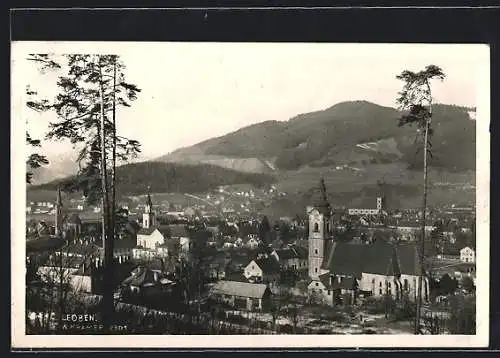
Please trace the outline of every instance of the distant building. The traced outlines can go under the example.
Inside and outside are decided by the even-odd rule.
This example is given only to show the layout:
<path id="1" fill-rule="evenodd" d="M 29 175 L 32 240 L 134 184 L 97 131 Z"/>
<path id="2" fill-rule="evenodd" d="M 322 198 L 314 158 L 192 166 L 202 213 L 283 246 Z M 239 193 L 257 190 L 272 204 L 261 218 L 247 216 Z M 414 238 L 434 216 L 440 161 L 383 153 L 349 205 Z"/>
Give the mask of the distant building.
<path id="1" fill-rule="evenodd" d="M 283 269 L 291 269 L 299 271 L 308 271 L 308 251 L 306 248 L 299 246 L 293 246 L 288 248 L 275 250 L 271 253 L 278 261 Z"/>
<path id="2" fill-rule="evenodd" d="M 421 235 L 422 225 L 419 221 L 403 220 L 397 220 L 395 227 L 397 232 L 400 239 L 409 241 L 414 240 L 420 235 Z M 430 233 L 434 228 L 434 226 L 430 224 L 425 224 L 425 232 Z"/>
<path id="3" fill-rule="evenodd" d="M 384 196 L 378 196 L 373 204 L 369 203 L 368 203 L 361 208 L 349 208 L 348 210 L 348 214 L 351 215 L 378 215 L 382 213 L 386 210 L 386 201 Z"/>
<path id="4" fill-rule="evenodd" d="M 260 283 L 264 283 L 269 285 L 272 290 L 277 287 L 280 275 L 280 267 L 278 262 L 275 258 L 271 256 L 253 260 L 245 267 L 244 271 L 244 275 L 249 282 Z"/>
<path id="5" fill-rule="evenodd" d="M 139 293 L 147 291 L 151 291 L 160 292 L 170 289 L 174 282 L 165 277 L 161 270 L 153 270 L 145 267 L 139 266 L 133 270 L 130 276 L 124 280 L 121 284 L 122 288 L 128 289 L 133 293 Z"/>
<path id="6" fill-rule="evenodd" d="M 469 247 L 465 247 L 460 250 L 460 260 L 465 263 L 475 263 L 475 250 Z"/>
<path id="7" fill-rule="evenodd" d="M 260 241 L 258 238 L 254 237 L 247 237 L 243 240 L 242 244 L 246 247 L 250 249 L 255 249 L 260 246 Z M 237 242 L 236 244 L 238 245 Z"/>
<path id="8" fill-rule="evenodd" d="M 315 303 L 326 304 L 329 306 L 333 306 L 339 301 L 341 297 L 348 297 L 351 304 L 354 300 L 355 293 L 357 289 L 357 281 L 352 277 L 336 276 L 326 273 L 319 276 L 317 280 L 309 282 L 308 289 L 310 300 Z"/>

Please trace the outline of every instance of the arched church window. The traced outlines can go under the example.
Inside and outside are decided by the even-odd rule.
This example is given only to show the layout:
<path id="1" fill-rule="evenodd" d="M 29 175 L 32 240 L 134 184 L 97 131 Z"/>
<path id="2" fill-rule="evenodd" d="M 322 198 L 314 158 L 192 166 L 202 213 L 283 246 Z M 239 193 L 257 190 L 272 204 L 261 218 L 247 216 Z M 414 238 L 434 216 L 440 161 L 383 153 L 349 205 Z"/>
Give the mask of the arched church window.
<path id="1" fill-rule="evenodd" d="M 327 223 L 326 229 L 327 227 L 327 232 L 330 232 L 330 223 Z"/>
<path id="2" fill-rule="evenodd" d="M 314 232 L 319 232 L 319 225 L 320 224 L 316 223 L 314 225 Z"/>
<path id="3" fill-rule="evenodd" d="M 408 289 L 408 280 L 406 279 L 404 279 L 404 290 L 407 291 Z"/>

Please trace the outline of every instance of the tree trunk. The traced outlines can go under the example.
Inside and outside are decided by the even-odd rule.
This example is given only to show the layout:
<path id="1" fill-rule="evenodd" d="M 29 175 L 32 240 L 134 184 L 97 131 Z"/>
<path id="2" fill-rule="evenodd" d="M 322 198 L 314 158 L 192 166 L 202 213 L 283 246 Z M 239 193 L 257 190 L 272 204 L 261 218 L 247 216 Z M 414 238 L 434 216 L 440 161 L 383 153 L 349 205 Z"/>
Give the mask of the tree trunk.
<path id="1" fill-rule="evenodd" d="M 418 289 L 418 296 L 415 325 L 415 334 L 419 334 L 420 329 L 420 325 L 422 302 L 422 292 L 425 258 L 425 235 L 427 199 L 427 188 L 428 166 L 427 160 L 428 150 L 428 139 L 429 131 L 432 115 L 432 98 L 429 84 L 427 82 L 427 86 L 429 95 L 429 117 L 426 118 L 424 136 L 424 159 L 423 168 L 424 172 L 423 181 L 423 204 L 421 236 L 420 255 L 420 269 Z"/>
<path id="2" fill-rule="evenodd" d="M 104 275 L 103 279 L 104 283 L 103 298 L 103 321 L 104 329 L 106 333 L 109 331 L 111 324 L 111 319 L 113 307 L 113 300 L 111 287 L 112 263 L 112 250 L 110 256 L 110 243 L 112 239 L 109 235 L 109 214 L 108 205 L 109 205 L 106 160 L 106 144 L 105 121 L 104 96 L 103 79 L 101 69 L 101 64 L 99 63 L 100 78 L 99 82 L 100 102 L 100 129 L 101 163 L 101 175 L 102 197 L 102 212 L 103 230 L 102 230 L 104 250 Z"/>
<path id="3" fill-rule="evenodd" d="M 58 302 L 59 310 L 58 325 L 59 334 L 62 330 L 63 322 L 62 318 L 63 318 L 64 311 L 63 292 L 64 276 L 63 265 L 63 261 L 62 248 L 59 255 L 59 283 Z"/>
<path id="4" fill-rule="evenodd" d="M 113 136 L 112 159 L 112 194 L 111 201 L 112 205 L 111 224 L 111 230 L 113 239 L 115 238 L 116 230 L 116 194 L 115 184 L 116 182 L 116 58 L 115 56 L 113 66 L 113 99 L 112 116 Z"/>

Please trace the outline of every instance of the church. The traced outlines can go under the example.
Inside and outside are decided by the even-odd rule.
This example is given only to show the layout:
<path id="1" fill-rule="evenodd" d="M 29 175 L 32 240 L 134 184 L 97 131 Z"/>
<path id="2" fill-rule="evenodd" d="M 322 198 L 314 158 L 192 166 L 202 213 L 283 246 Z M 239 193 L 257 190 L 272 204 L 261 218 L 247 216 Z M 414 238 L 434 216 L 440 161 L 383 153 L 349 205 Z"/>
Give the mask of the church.
<path id="1" fill-rule="evenodd" d="M 343 242 L 338 241 L 334 236 L 334 221 L 331 207 L 328 201 L 324 179 L 320 180 L 319 194 L 307 211 L 309 223 L 309 272 L 310 282 L 308 286 L 309 297 L 331 306 L 335 305 L 342 297 L 354 302 L 359 295 L 378 297 L 391 296 L 396 300 L 401 300 L 404 296 L 411 300 L 417 300 L 419 280 L 420 274 L 424 274 L 423 281 L 422 298 L 424 302 L 428 300 L 429 292 L 429 281 L 419 263 L 418 247 L 414 244 L 395 244 L 387 242 L 377 242 L 370 244 Z"/>
<path id="2" fill-rule="evenodd" d="M 137 233 L 137 246 L 133 251 L 134 257 L 148 256 L 167 255 L 169 251 L 173 251 L 175 246 L 178 246 L 178 249 L 183 252 L 188 252 L 190 248 L 190 237 L 184 226 L 179 227 L 174 225 L 158 225 L 152 202 L 150 193 L 148 191 L 145 209 L 143 214 L 142 227 Z"/>

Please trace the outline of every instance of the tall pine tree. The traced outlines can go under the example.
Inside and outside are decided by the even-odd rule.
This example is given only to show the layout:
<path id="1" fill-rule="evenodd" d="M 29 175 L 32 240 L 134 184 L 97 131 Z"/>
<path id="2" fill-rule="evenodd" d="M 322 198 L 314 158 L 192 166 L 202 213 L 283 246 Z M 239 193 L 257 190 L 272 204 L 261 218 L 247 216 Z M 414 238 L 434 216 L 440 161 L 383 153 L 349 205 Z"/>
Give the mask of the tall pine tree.
<path id="1" fill-rule="evenodd" d="M 103 315 L 106 328 L 110 326 L 113 308 L 113 242 L 115 235 L 116 209 L 115 202 L 115 171 L 116 163 L 125 161 L 141 152 L 139 142 L 120 136 L 116 132 L 116 116 L 118 107 L 129 107 L 140 91 L 135 85 L 126 82 L 124 72 L 125 66 L 116 55 L 103 55 L 71 54 L 59 56 L 39 55 L 33 54 L 28 59 L 41 64 L 43 70 L 51 69 L 63 71 L 57 82 L 58 94 L 52 102 L 46 101 L 33 102 L 40 110 L 56 112 L 58 121 L 50 123 L 47 140 L 68 140 L 78 148 L 78 157 L 79 171 L 76 177 L 63 184 L 67 191 L 83 191 L 89 204 L 96 204 L 101 200 L 103 224 L 103 240 L 105 251 L 105 282 Z"/>
<path id="2" fill-rule="evenodd" d="M 428 158 L 428 156 L 432 157 L 432 144 L 431 139 L 433 132 L 431 125 L 433 113 L 433 101 L 431 87 L 431 81 L 435 79 L 444 80 L 445 75 L 440 67 L 434 65 L 430 65 L 418 72 L 406 70 L 395 77 L 405 83 L 397 99 L 400 109 L 403 113 L 399 120 L 399 126 L 410 125 L 417 125 L 417 131 L 416 142 L 421 137 L 422 144 L 419 148 L 423 149 L 423 192 L 422 215 L 422 225 L 420 243 L 420 267 L 422 271 L 419 276 L 417 310 L 415 324 L 415 334 L 420 333 L 420 317 L 422 301 L 423 270 L 425 257 L 425 233 L 427 205 Z"/>

